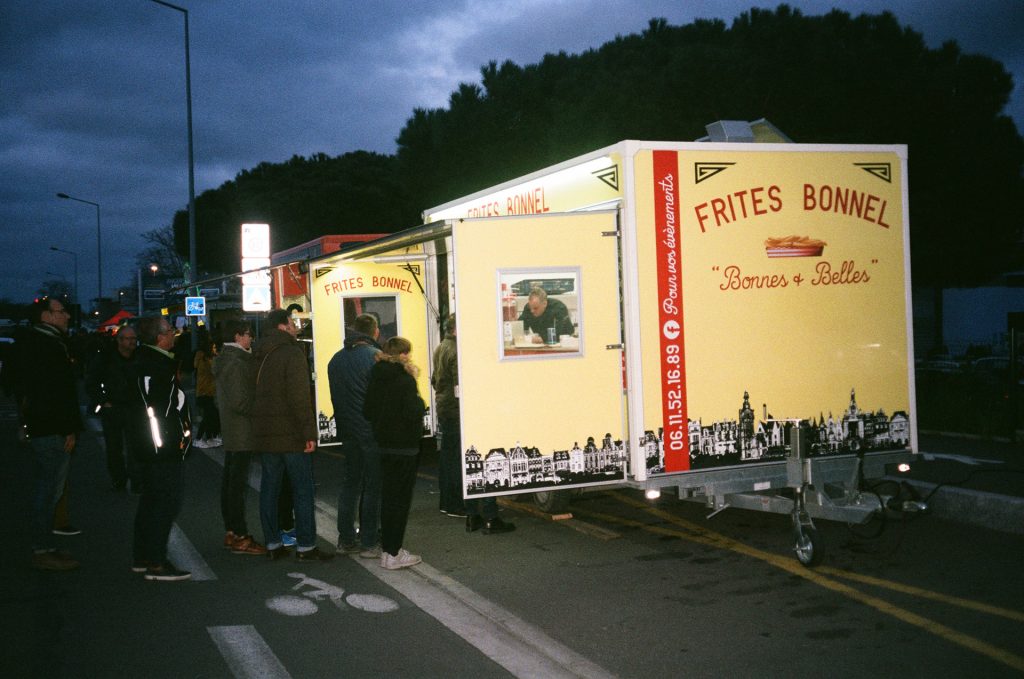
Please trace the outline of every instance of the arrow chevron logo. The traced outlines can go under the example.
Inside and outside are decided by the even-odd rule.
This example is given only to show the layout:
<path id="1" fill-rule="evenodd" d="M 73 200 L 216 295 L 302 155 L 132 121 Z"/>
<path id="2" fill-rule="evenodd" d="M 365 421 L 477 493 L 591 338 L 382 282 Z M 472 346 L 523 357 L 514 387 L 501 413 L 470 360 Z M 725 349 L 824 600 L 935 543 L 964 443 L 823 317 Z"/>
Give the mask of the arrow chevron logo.
<path id="1" fill-rule="evenodd" d="M 330 273 L 333 269 L 333 267 L 323 267 L 315 269 L 315 278 L 319 278 Z"/>
<path id="2" fill-rule="evenodd" d="M 616 191 L 619 190 L 618 165 L 611 165 L 611 166 L 594 171 L 591 173 L 596 177 Z"/>
<path id="3" fill-rule="evenodd" d="M 890 183 L 892 179 L 891 168 L 891 163 L 854 163 L 855 166 L 859 167 L 870 174 Z"/>
<path id="4" fill-rule="evenodd" d="M 699 162 L 694 164 L 694 176 L 695 184 L 699 184 L 703 181 L 712 177 L 727 169 L 736 163 L 732 162 L 720 162 L 716 163 L 708 162 Z"/>

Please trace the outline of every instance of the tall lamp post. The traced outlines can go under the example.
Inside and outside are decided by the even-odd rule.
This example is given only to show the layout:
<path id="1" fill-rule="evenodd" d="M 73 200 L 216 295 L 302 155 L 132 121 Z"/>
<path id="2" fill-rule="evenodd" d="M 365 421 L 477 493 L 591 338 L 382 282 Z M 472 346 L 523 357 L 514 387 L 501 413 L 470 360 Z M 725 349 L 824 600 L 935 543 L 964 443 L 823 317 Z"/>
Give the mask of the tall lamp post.
<path id="1" fill-rule="evenodd" d="M 189 225 L 189 270 L 186 276 L 186 284 L 190 284 L 195 280 L 196 272 L 196 238 L 194 184 L 193 130 L 192 121 L 192 104 L 190 70 L 189 27 L 189 15 L 187 9 L 162 0 L 150 0 L 155 3 L 183 13 L 184 19 L 184 37 L 186 81 L 187 133 L 188 143 L 188 173 L 189 195 L 188 211 Z M 195 351 L 197 344 L 197 335 L 192 332 L 192 344 L 191 349 Z"/>
<path id="2" fill-rule="evenodd" d="M 78 273 L 78 256 L 76 252 L 65 250 L 51 245 L 50 250 L 67 254 L 72 255 L 74 264 L 74 279 L 73 300 L 74 304 L 79 302 L 79 295 L 78 288 L 79 284 Z"/>
<path id="3" fill-rule="evenodd" d="M 141 318 L 144 314 L 144 296 L 142 268 L 138 268 L 138 295 L 139 315 Z M 153 275 L 155 275 L 159 268 L 157 264 L 153 263 L 148 267 Z"/>
<path id="4" fill-rule="evenodd" d="M 103 296 L 102 291 L 102 269 L 101 246 L 101 234 L 100 205 L 95 202 L 71 196 L 65 193 L 57 193 L 57 198 L 66 199 L 91 205 L 96 208 L 97 247 L 97 279 L 98 283 L 97 306 L 98 307 Z"/>

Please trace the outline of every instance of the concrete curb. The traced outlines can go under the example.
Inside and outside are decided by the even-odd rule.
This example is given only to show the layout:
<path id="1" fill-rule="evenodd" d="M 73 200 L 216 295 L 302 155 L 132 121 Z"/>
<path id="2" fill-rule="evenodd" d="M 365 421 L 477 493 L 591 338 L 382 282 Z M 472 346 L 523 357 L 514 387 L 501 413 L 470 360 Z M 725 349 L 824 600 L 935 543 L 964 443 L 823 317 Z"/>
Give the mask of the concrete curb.
<path id="1" fill-rule="evenodd" d="M 943 519 L 1018 535 L 1024 535 L 1024 498 L 959 488 L 950 486 L 941 486 L 928 501 L 929 513 Z M 893 478 L 913 486 L 924 498 L 936 490 L 937 484 L 910 480 Z"/>

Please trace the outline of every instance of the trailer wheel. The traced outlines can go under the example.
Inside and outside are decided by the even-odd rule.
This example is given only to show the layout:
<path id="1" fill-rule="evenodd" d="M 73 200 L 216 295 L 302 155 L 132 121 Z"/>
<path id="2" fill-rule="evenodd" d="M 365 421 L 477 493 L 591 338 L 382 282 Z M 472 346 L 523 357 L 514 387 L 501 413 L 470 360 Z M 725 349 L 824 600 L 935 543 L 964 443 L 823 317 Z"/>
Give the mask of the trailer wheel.
<path id="1" fill-rule="evenodd" d="M 572 492 L 568 490 L 550 490 L 548 491 L 538 491 L 533 494 L 533 502 L 542 510 L 550 514 L 557 514 L 566 512 L 569 508 Z"/>
<path id="2" fill-rule="evenodd" d="M 821 561 L 824 555 L 824 551 L 821 541 L 815 528 L 808 526 L 798 525 L 795 532 L 796 541 L 794 549 L 797 560 L 804 566 L 809 568 L 818 565 Z"/>

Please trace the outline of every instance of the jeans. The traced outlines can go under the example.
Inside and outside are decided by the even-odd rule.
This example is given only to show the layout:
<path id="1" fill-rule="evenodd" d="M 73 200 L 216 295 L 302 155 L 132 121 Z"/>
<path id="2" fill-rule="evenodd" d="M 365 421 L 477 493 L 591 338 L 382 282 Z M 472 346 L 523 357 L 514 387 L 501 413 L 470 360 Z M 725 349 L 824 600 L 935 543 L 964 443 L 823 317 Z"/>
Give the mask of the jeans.
<path id="1" fill-rule="evenodd" d="M 248 451 L 225 452 L 221 488 L 221 512 L 225 530 L 241 536 L 248 535 L 248 531 L 245 513 L 245 502 L 248 484 L 249 471 L 252 454 Z"/>
<path id="2" fill-rule="evenodd" d="M 381 496 L 381 550 L 395 557 L 402 546 L 410 509 L 413 490 L 415 485 L 418 459 L 418 450 L 399 450 L 386 448 L 381 450 L 381 460 L 382 487 Z"/>
<path id="3" fill-rule="evenodd" d="M 359 506 L 359 542 L 364 549 L 375 547 L 378 542 L 381 505 L 381 455 L 372 437 L 361 436 L 342 439 L 342 450 L 345 456 L 341 489 L 339 493 L 337 527 L 340 543 L 355 544 L 357 537 L 355 526 L 356 507 Z"/>
<path id="4" fill-rule="evenodd" d="M 133 554 L 135 561 L 159 564 L 167 562 L 167 544 L 170 532 L 181 507 L 183 488 L 183 461 L 180 455 L 171 453 L 163 455 L 157 459 L 141 462 L 142 491 L 135 516 Z"/>
<path id="5" fill-rule="evenodd" d="M 316 546 L 316 530 L 314 510 L 314 483 L 312 455 L 303 452 L 287 453 L 273 453 L 263 452 L 261 456 L 262 475 L 260 494 L 260 517 L 267 549 L 276 549 L 282 545 L 278 515 L 278 501 L 285 469 L 290 480 L 294 498 L 296 541 L 298 551 L 308 551 Z"/>
<path id="6" fill-rule="evenodd" d="M 51 549 L 55 545 L 52 533 L 56 506 L 63 492 L 70 465 L 71 454 L 64 451 L 65 437 L 58 434 L 31 438 L 29 442 L 33 452 L 34 483 L 33 506 L 33 526 L 32 545 L 35 550 Z"/>
<path id="7" fill-rule="evenodd" d="M 439 500 L 440 511 L 460 514 L 464 512 L 462 475 L 461 464 L 461 447 L 459 421 L 457 417 L 453 418 L 441 417 L 439 421 L 441 444 L 439 452 L 439 470 L 438 474 Z"/>

